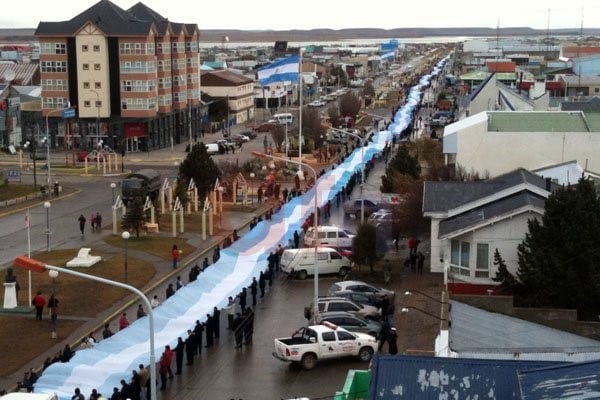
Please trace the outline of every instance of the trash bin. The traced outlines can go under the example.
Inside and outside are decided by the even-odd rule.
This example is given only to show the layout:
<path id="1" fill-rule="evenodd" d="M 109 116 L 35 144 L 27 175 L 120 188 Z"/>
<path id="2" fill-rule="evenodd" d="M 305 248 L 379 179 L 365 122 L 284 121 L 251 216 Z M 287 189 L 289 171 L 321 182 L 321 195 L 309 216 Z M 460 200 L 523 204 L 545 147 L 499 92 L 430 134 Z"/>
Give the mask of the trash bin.
<path id="1" fill-rule="evenodd" d="M 54 196 L 59 196 L 59 187 L 60 189 L 59 182 L 57 181 L 55 181 L 54 186 Z"/>

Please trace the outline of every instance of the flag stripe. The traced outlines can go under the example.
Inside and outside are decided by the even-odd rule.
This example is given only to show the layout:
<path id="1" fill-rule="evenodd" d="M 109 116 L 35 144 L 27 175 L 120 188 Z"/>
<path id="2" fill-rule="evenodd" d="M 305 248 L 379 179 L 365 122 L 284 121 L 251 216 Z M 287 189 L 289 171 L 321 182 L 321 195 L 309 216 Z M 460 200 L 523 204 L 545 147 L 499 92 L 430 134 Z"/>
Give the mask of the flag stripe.
<path id="1" fill-rule="evenodd" d="M 266 86 L 272 83 L 287 81 L 294 81 L 299 79 L 299 56 L 295 55 L 275 62 L 258 70 L 257 72 L 258 78 L 262 86 Z"/>

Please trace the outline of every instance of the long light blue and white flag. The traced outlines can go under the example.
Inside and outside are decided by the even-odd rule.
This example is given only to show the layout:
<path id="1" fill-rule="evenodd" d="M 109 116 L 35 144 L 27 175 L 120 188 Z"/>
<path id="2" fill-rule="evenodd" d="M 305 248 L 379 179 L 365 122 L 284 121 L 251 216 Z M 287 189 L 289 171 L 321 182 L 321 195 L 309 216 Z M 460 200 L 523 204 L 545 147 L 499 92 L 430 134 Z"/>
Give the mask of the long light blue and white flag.
<path id="1" fill-rule="evenodd" d="M 268 86 L 268 85 L 276 82 L 293 81 L 297 81 L 299 78 L 299 68 L 300 64 L 299 62 L 300 58 L 297 54 L 274 62 L 264 67 L 260 68 L 257 72 L 258 78 L 262 86 Z"/>

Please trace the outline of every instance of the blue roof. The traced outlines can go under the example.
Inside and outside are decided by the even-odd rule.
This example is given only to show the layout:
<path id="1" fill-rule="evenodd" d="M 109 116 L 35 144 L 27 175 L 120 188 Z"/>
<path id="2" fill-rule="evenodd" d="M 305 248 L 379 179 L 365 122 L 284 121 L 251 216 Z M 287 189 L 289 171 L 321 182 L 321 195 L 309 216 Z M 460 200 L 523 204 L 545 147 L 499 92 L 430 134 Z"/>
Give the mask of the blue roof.
<path id="1" fill-rule="evenodd" d="M 595 399 L 600 398 L 600 360 L 584 362 L 525 371 L 519 372 L 518 377 L 521 388 L 521 399 L 525 400 L 536 399 Z"/>
<path id="2" fill-rule="evenodd" d="M 369 396 L 369 400 L 388 399 L 411 399 L 428 400 L 451 399 L 488 399 L 517 400 L 521 399 L 517 374 L 517 370 L 529 370 L 557 365 L 557 362 L 467 359 L 415 356 L 378 356 L 374 358 Z"/>

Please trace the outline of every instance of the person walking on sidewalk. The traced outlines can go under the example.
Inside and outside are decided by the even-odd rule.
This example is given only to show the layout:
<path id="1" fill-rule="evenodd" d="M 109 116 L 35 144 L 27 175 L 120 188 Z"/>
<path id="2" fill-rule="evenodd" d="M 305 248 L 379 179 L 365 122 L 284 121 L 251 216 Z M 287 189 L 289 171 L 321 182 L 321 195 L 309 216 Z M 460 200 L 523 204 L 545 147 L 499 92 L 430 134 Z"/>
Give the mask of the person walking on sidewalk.
<path id="1" fill-rule="evenodd" d="M 33 298 L 32 303 L 36 310 L 36 320 L 42 320 L 42 316 L 44 307 L 46 305 L 46 301 L 44 297 L 43 296 L 41 291 L 38 291 L 35 297 Z"/>
<path id="2" fill-rule="evenodd" d="M 181 253 L 177 246 L 178 245 L 173 245 L 171 253 L 172 259 L 172 263 L 173 269 L 176 269 L 177 267 L 178 261 Z"/>
<path id="3" fill-rule="evenodd" d="M 84 232 L 85 228 L 86 219 L 83 214 L 80 214 L 79 218 L 78 219 L 80 232 L 82 237 L 84 236 Z"/>

